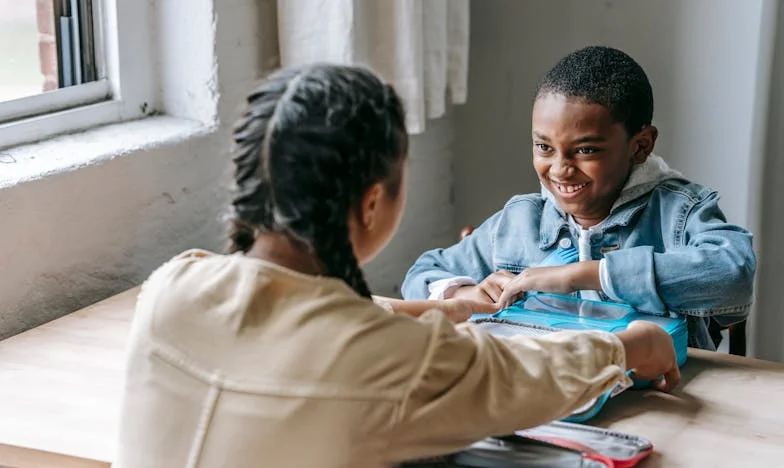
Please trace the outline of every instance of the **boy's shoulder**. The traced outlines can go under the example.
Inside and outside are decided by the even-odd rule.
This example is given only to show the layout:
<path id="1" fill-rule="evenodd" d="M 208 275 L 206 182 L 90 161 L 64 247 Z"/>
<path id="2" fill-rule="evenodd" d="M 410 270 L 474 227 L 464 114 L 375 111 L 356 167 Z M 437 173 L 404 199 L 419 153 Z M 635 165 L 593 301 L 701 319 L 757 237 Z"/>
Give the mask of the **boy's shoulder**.
<path id="1" fill-rule="evenodd" d="M 664 181 L 657 185 L 649 196 L 672 197 L 677 197 L 682 198 L 692 203 L 699 203 L 703 201 L 707 198 L 717 193 L 717 191 L 711 187 L 693 182 L 684 178 L 677 178 Z"/>

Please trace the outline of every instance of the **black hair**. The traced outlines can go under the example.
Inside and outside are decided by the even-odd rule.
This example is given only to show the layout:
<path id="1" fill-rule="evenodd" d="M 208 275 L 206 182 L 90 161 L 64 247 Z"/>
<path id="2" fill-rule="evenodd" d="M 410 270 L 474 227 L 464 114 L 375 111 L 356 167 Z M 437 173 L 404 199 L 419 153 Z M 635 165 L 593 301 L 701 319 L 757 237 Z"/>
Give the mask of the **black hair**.
<path id="1" fill-rule="evenodd" d="M 260 232 L 282 233 L 310 248 L 322 265 L 324 275 L 342 279 L 362 296 L 370 297 L 370 291 L 359 266 L 350 240 L 348 222 L 351 211 L 357 208 L 364 194 L 375 183 L 382 182 L 389 193 L 395 197 L 400 187 L 401 161 L 407 154 L 408 137 L 405 128 L 405 115 L 401 101 L 395 91 L 368 70 L 355 67 L 319 64 L 305 67 L 286 69 L 272 74 L 248 97 L 246 110 L 235 126 L 234 135 L 235 184 L 229 228 L 230 252 L 248 252 Z"/>
<path id="2" fill-rule="evenodd" d="M 608 109 L 614 121 L 623 123 L 629 136 L 634 135 L 647 125 L 651 125 L 653 113 L 653 95 L 652 88 L 647 76 L 641 66 L 627 54 L 617 49 L 603 46 L 589 46 L 571 53 L 558 61 L 554 67 L 547 72 L 538 85 L 536 99 L 547 94 L 555 94 L 584 99 L 591 103 L 599 104 Z"/>

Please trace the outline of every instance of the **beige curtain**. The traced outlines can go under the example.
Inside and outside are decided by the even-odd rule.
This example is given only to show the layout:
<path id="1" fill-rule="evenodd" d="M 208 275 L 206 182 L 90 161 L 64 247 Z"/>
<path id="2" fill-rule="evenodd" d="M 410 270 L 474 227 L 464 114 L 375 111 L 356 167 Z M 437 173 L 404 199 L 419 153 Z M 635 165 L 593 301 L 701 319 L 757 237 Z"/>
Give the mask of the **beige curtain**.
<path id="1" fill-rule="evenodd" d="M 411 134 L 424 133 L 427 120 L 444 116 L 450 104 L 460 104 L 466 101 L 469 39 L 469 0 L 278 0 L 278 35 L 281 65 L 288 66 L 317 62 L 328 62 L 363 65 L 371 68 L 394 86 L 404 100 L 408 113 L 407 127 Z"/>

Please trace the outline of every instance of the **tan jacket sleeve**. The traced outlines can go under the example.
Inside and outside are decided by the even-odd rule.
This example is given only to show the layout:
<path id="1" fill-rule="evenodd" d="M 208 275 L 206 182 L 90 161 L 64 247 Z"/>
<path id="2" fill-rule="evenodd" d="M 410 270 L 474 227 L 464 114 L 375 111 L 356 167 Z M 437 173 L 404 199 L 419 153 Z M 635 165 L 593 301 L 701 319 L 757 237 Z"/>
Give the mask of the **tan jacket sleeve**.
<path id="1" fill-rule="evenodd" d="M 489 435 L 508 434 L 516 430 L 532 427 L 564 417 L 625 378 L 625 353 L 619 339 L 612 334 L 603 332 L 562 332 L 540 337 L 499 338 L 484 332 L 472 324 L 451 325 L 440 313 L 427 313 L 421 320 L 432 324 L 433 332 L 423 363 L 403 403 L 389 448 L 392 462 L 454 451 Z"/>
<path id="2" fill-rule="evenodd" d="M 375 304 L 390 313 L 394 313 L 393 307 L 389 299 L 385 297 L 381 296 L 373 295 L 372 300 Z"/>

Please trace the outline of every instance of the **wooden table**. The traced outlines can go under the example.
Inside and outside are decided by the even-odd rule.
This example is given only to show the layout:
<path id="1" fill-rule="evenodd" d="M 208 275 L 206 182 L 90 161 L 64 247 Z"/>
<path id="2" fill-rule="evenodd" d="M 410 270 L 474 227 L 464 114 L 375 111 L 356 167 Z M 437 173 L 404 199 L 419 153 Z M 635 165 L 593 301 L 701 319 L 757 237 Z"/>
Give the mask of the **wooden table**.
<path id="1" fill-rule="evenodd" d="M 19 468 L 84 468 L 107 467 L 113 457 L 120 403 L 124 362 L 124 348 L 138 290 L 132 290 L 0 342 L 0 466 Z"/>
<path id="2" fill-rule="evenodd" d="M 136 295 L 135 289 L 47 324 L 0 342 L 0 466 L 19 468 L 86 468 L 107 467 L 113 457 L 121 392 L 124 348 Z M 640 435 L 653 441 L 657 451 L 640 467 L 784 467 L 784 364 L 773 363 L 690 349 L 681 387 L 672 395 L 649 391 L 629 391 L 612 400 L 595 424 Z"/>

